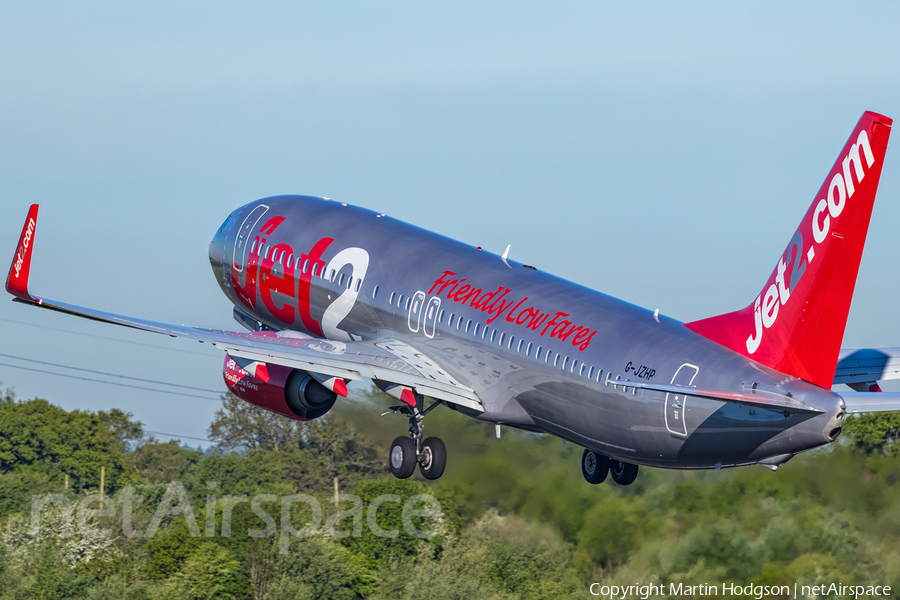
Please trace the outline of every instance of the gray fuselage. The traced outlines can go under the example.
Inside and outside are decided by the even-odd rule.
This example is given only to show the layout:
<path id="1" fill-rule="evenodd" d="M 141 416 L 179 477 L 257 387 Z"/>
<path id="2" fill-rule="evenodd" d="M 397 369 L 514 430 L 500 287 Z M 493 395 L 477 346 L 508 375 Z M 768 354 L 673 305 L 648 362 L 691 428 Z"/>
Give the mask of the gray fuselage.
<path id="1" fill-rule="evenodd" d="M 460 411 L 482 420 L 553 434 L 624 462 L 668 468 L 717 468 L 757 463 L 780 464 L 796 453 L 831 442 L 841 430 L 841 398 L 827 390 L 760 365 L 687 329 L 682 323 L 549 274 L 366 209 L 313 197 L 283 196 L 256 201 L 232 212 L 211 242 L 210 257 L 217 280 L 227 296 L 242 311 L 274 330 L 290 329 L 330 339 L 400 340 L 428 355 L 456 379 L 475 390 L 485 409 L 483 413 L 456 407 Z M 823 411 L 816 415 L 782 411 L 622 386 L 621 380 L 644 381 L 746 393 L 750 390 L 773 391 Z"/>

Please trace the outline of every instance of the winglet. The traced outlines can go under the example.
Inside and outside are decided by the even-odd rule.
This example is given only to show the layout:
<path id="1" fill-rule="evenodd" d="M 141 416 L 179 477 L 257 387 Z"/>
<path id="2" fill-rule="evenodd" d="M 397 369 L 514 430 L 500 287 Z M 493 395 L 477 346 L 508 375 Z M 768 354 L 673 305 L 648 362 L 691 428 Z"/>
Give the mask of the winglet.
<path id="1" fill-rule="evenodd" d="M 28 282 L 39 204 L 33 204 L 30 208 L 12 262 L 6 282 L 6 290 L 18 299 L 32 303 L 36 302 L 40 305 L 40 300 L 33 298 L 28 291 Z"/>

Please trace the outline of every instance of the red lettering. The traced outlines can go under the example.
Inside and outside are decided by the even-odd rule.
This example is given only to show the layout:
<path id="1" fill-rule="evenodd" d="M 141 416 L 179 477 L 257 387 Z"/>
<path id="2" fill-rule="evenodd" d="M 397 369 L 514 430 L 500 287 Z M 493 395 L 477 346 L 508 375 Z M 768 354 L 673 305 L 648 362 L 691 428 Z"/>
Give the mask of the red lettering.
<path id="1" fill-rule="evenodd" d="M 428 292 L 429 296 L 433 291 L 439 284 L 443 284 L 438 294 L 443 293 L 443 290 L 454 280 L 445 279 L 446 276 L 452 276 L 457 274 L 451 271 L 444 271 L 440 278 L 436 280 Z"/>
<path id="2" fill-rule="evenodd" d="M 569 316 L 568 313 L 561 312 L 557 311 L 555 315 L 545 327 L 542 331 L 540 335 L 543 336 L 546 332 L 549 327 L 561 324 L 557 320 L 558 317 L 562 317 Z M 551 332 L 551 338 L 553 335 Z M 568 323 L 568 321 L 565 322 Z"/>
<path id="3" fill-rule="evenodd" d="M 260 271 L 260 295 L 264 304 L 273 316 L 285 324 L 293 324 L 295 320 L 294 306 L 286 301 L 283 306 L 277 307 L 273 301 L 272 296 L 273 291 L 289 298 L 294 298 L 295 282 L 293 265 L 287 264 L 283 265 L 283 275 L 279 277 L 272 274 L 273 268 L 277 264 L 272 258 L 278 253 L 293 254 L 293 250 L 289 244 L 277 244 L 263 260 Z"/>
<path id="4" fill-rule="evenodd" d="M 480 289 L 473 289 L 467 294 L 463 300 L 463 303 L 471 299 L 470 306 L 474 307 L 477 302 L 479 294 L 481 294 L 483 290 L 479 288 Z"/>
<path id="5" fill-rule="evenodd" d="M 457 302 L 466 301 L 462 298 L 471 288 L 471 286 L 467 284 L 463 284 L 453 295 L 451 299 Z"/>
<path id="6" fill-rule="evenodd" d="M 506 322 L 515 322 L 521 325 L 521 324 L 518 320 L 513 318 L 515 311 L 529 298 L 526 297 L 520 301 L 509 313 L 506 317 Z M 521 312 L 520 315 L 521 317 Z"/>
<path id="7" fill-rule="evenodd" d="M 581 327 L 578 332 L 574 336 L 572 344 L 576 346 L 580 344 L 581 340 L 585 338 L 590 332 L 590 328 Z"/>
<path id="8" fill-rule="evenodd" d="M 277 227 L 286 219 L 282 216 L 276 216 L 269 219 L 263 226 L 260 231 L 261 234 L 270 235 L 274 232 Z"/>
<path id="9" fill-rule="evenodd" d="M 500 304 L 499 310 L 496 311 L 496 315 L 486 320 L 486 324 L 490 324 L 498 318 L 503 314 L 505 310 L 510 307 L 515 300 L 510 300 L 506 302 L 501 301 Z"/>
<path id="10" fill-rule="evenodd" d="M 308 259 L 312 263 L 312 267 L 304 274 L 301 269 L 298 297 L 298 309 L 302 322 L 310 333 L 320 336 L 324 336 L 319 322 L 312 318 L 310 304 L 310 295 L 311 281 L 313 274 L 317 267 L 325 268 L 325 261 L 321 260 L 321 256 L 328 247 L 334 240 L 326 237 L 318 240 L 308 254 L 301 255 L 301 265 Z"/>
<path id="11" fill-rule="evenodd" d="M 546 321 L 549 316 L 549 313 L 541 313 L 536 308 L 531 308 L 530 311 L 533 311 L 534 317 L 533 315 L 532 320 L 527 327 L 533 331 L 535 331 Z M 543 335 L 543 331 L 542 333 L 539 335 Z"/>
<path id="12" fill-rule="evenodd" d="M 584 351 L 588 347 L 593 336 L 597 333 L 596 331 L 592 331 L 585 341 L 582 342 L 578 347 L 580 351 Z"/>

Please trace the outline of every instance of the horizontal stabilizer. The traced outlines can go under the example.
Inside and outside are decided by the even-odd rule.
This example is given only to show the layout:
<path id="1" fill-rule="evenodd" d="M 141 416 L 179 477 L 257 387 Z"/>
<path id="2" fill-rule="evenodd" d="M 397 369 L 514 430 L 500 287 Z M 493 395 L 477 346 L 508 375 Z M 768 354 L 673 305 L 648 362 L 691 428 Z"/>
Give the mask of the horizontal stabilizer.
<path id="1" fill-rule="evenodd" d="M 833 385 L 842 384 L 866 383 L 900 378 L 900 348 L 879 348 L 842 350 L 836 368 Z"/>
<path id="2" fill-rule="evenodd" d="M 705 389 L 669 384 L 663 384 L 628 381 L 615 381 L 609 380 L 608 385 L 622 386 L 627 389 L 635 388 L 703 398 L 779 411 L 788 411 L 792 413 L 807 414 L 818 414 L 824 411 L 809 406 L 792 398 L 786 396 L 763 391 L 750 394 L 718 390 Z"/>
<path id="3" fill-rule="evenodd" d="M 843 398 L 846 405 L 847 412 L 852 414 L 857 413 L 889 412 L 900 411 L 900 393 L 890 392 L 843 392 L 838 394 Z"/>

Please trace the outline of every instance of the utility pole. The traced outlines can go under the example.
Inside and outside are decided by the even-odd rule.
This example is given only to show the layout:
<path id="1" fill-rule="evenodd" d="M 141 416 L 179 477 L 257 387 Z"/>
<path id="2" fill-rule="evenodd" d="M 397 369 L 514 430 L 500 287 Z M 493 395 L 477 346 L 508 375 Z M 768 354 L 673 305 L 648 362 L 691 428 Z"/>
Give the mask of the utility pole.
<path id="1" fill-rule="evenodd" d="M 65 474 L 65 478 L 64 489 L 66 489 L 67 490 L 69 486 L 69 478 L 68 474 Z"/>
<path id="2" fill-rule="evenodd" d="M 101 498 L 104 496 L 105 482 L 105 466 L 101 466 L 100 490 L 100 494 Z"/>
<path id="3" fill-rule="evenodd" d="M 334 479 L 334 501 L 335 505 L 337 505 L 339 501 L 339 494 L 338 479 L 336 476 Z"/>

